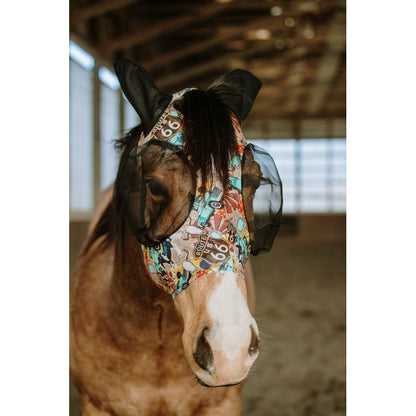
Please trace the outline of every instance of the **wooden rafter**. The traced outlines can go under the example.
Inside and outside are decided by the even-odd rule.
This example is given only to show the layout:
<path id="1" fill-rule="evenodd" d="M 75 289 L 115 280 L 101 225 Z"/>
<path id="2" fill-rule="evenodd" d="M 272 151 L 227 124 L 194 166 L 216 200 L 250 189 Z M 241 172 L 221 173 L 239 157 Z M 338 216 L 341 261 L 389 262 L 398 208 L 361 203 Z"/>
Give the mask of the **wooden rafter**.
<path id="1" fill-rule="evenodd" d="M 186 47 L 176 49 L 169 53 L 163 54 L 149 62 L 145 62 L 144 66 L 150 70 L 155 70 L 166 65 L 169 65 L 179 60 L 196 54 L 200 54 L 207 50 L 219 45 L 225 41 L 239 37 L 244 36 L 240 27 L 234 27 L 228 31 L 221 31 L 203 41 L 196 42 Z M 262 18 L 256 19 L 248 23 L 244 30 L 246 31 L 258 28 L 275 29 L 276 25 L 276 19 L 271 16 L 267 16 L 266 18 Z"/>
<path id="2" fill-rule="evenodd" d="M 240 51 L 221 55 L 217 58 L 211 60 L 182 71 L 174 73 L 160 79 L 158 82 L 161 88 L 165 88 L 167 89 L 173 86 L 183 83 L 188 80 L 211 71 L 222 70 L 230 63 L 246 58 L 252 55 L 263 53 L 274 49 L 274 40 L 267 40 L 257 47 L 253 47 Z"/>
<path id="3" fill-rule="evenodd" d="M 336 75 L 342 55 L 332 51 L 337 50 L 338 43 L 333 49 L 332 44 L 338 36 L 344 32 L 345 28 L 343 24 L 345 16 L 338 12 L 333 18 L 327 30 L 327 46 L 322 55 L 320 62 L 320 66 L 316 73 L 315 79 L 316 81 L 316 85 L 310 93 L 308 102 L 306 107 L 307 111 L 313 114 L 321 111 L 322 107 L 326 104 L 326 99 L 328 95 L 332 81 Z M 319 85 L 323 83 L 323 87 Z"/>
<path id="4" fill-rule="evenodd" d="M 238 67 L 250 70 L 262 80 L 263 84 L 252 113 L 262 121 L 281 117 L 296 119 L 303 117 L 345 117 L 345 0 L 281 0 L 277 2 L 253 0 L 237 0 L 227 3 L 206 0 L 202 2 L 155 0 L 70 0 L 71 33 L 70 38 L 94 56 L 98 65 L 112 69 L 114 60 L 126 57 L 137 61 L 149 71 L 159 87 L 169 92 L 187 85 L 206 87 L 216 78 L 228 71 Z M 258 29 L 270 30 L 270 39 L 256 40 L 248 34 Z M 270 10 L 274 7 L 281 7 L 279 16 L 273 16 Z M 288 24 L 287 18 L 295 19 L 295 25 Z"/>
<path id="5" fill-rule="evenodd" d="M 214 3 L 204 7 L 196 7 L 189 13 L 172 18 L 167 21 L 160 21 L 157 23 L 146 29 L 141 28 L 125 35 L 108 42 L 104 45 L 100 45 L 100 50 L 106 53 L 112 53 L 119 50 L 144 43 L 156 38 L 168 35 L 189 25 L 208 20 L 208 19 L 221 12 L 227 7 L 227 4 L 218 4 Z"/>
<path id="6" fill-rule="evenodd" d="M 138 1 L 136 0 L 104 0 L 91 5 L 78 8 L 71 8 L 70 13 L 70 24 L 77 24 L 85 20 L 102 15 L 105 13 L 124 7 Z"/>

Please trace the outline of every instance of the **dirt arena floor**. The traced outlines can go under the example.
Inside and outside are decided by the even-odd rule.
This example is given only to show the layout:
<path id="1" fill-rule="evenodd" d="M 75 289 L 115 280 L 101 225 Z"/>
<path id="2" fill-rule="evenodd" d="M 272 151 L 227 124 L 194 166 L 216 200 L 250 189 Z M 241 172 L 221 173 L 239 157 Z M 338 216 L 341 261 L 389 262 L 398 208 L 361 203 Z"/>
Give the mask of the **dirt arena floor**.
<path id="1" fill-rule="evenodd" d="M 252 259 L 255 272 L 257 299 L 256 316 L 262 335 L 262 347 L 258 362 L 243 391 L 243 414 L 249 416 L 338 416 L 345 415 L 346 400 L 345 389 L 346 384 L 345 343 L 346 316 L 345 291 L 345 242 L 301 242 L 294 240 L 280 239 L 270 254 Z"/>
<path id="2" fill-rule="evenodd" d="M 341 416 L 346 414 L 346 307 L 345 286 L 346 254 L 345 239 L 321 234 L 315 238 L 298 238 L 294 236 L 282 236 L 277 239 L 271 252 L 252 259 L 256 283 L 256 317 L 261 333 L 261 353 L 243 389 L 243 416 Z M 79 398 L 75 389 L 71 387 L 71 416 L 79 416 Z M 79 242 L 72 237 L 71 252 L 76 252 Z"/>

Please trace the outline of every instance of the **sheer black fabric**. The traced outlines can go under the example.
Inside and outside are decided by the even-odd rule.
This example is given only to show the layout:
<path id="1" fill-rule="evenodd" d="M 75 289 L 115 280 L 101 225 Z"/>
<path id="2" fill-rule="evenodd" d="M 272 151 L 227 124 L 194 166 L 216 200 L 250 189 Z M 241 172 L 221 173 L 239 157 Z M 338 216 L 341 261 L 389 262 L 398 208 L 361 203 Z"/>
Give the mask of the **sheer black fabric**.
<path id="1" fill-rule="evenodd" d="M 248 187 L 252 188 L 253 195 L 252 196 L 252 216 L 248 219 L 248 223 L 251 236 L 251 254 L 256 255 L 264 251 L 270 251 L 280 226 L 282 218 L 282 206 L 283 202 L 282 187 L 282 183 L 276 166 L 273 159 L 269 153 L 260 147 L 250 143 L 245 147 L 243 163 L 243 174 L 242 181 L 243 189 Z M 246 214 L 250 217 L 250 207 L 245 205 Z"/>
<path id="2" fill-rule="evenodd" d="M 118 184 L 121 196 L 123 199 L 128 223 L 134 235 L 145 246 L 156 246 L 179 228 L 187 218 L 192 207 L 195 193 L 195 175 L 192 167 L 180 148 L 169 143 L 153 139 L 142 147 L 137 155 L 137 146 L 132 150 L 126 162 Z M 176 185 L 174 188 L 170 184 Z"/>
<path id="3" fill-rule="evenodd" d="M 192 166 L 179 147 L 166 142 L 153 139 L 144 145 L 137 155 L 137 147 L 133 148 L 119 175 L 118 184 L 129 225 L 137 239 L 146 246 L 155 246 L 178 230 L 187 218 L 192 208 L 195 195 L 195 182 L 196 174 Z M 249 144 L 245 147 L 243 159 L 242 181 L 244 206 L 251 238 L 251 253 L 255 255 L 271 249 L 281 223 L 282 215 L 282 184 L 274 160 L 267 151 L 253 144 Z M 164 173 L 163 180 L 154 180 L 155 176 L 161 178 L 160 172 Z"/>

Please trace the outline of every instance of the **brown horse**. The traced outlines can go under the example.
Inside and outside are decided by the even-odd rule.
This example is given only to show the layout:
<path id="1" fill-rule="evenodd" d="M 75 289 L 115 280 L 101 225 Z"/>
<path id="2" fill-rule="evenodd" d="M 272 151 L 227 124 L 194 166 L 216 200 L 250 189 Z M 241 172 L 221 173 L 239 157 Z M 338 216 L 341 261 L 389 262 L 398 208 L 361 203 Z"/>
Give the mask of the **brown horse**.
<path id="1" fill-rule="evenodd" d="M 82 395 L 82 415 L 237 415 L 241 413 L 240 390 L 259 351 L 258 327 L 252 316 L 254 301 L 252 278 L 247 263 L 247 253 L 262 250 L 260 240 L 266 241 L 264 249 L 274 240 L 282 209 L 275 210 L 265 238 L 257 236 L 253 199 L 262 177 L 261 164 L 256 161 L 253 150 L 244 141 L 239 125 L 246 117 L 261 85 L 251 73 L 239 70 L 232 72 L 205 91 L 192 89 L 170 96 L 158 90 L 145 70 L 129 60 L 116 63 L 116 72 L 126 96 L 140 116 L 141 124 L 118 143 L 123 150 L 118 174 L 114 186 L 105 192 L 91 222 L 88 237 L 79 257 L 71 283 L 70 361 L 72 378 Z"/>

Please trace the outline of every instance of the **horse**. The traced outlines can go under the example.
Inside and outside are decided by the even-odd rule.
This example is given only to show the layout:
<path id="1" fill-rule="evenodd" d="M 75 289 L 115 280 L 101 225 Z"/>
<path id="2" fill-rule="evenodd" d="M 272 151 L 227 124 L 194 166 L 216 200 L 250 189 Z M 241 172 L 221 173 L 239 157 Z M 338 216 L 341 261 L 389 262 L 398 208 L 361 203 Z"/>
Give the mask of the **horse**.
<path id="1" fill-rule="evenodd" d="M 254 318 L 254 286 L 247 256 L 270 249 L 280 223 L 281 211 L 281 183 L 276 170 L 262 152 L 245 141 L 240 125 L 245 120 L 262 83 L 248 71 L 234 70 L 215 82 L 207 90 L 188 88 L 172 95 L 158 89 L 148 72 L 141 66 L 129 60 L 115 62 L 115 70 L 125 96 L 139 115 L 140 123 L 118 141 L 121 157 L 115 182 L 104 194 L 97 206 L 71 279 L 70 300 L 70 367 L 72 380 L 81 394 L 81 410 L 83 416 L 178 415 L 241 415 L 241 389 L 259 353 L 260 342 L 258 326 Z M 257 221 L 254 206 L 257 191 L 266 183 L 269 214 Z M 267 167 L 272 172 L 267 179 Z"/>

